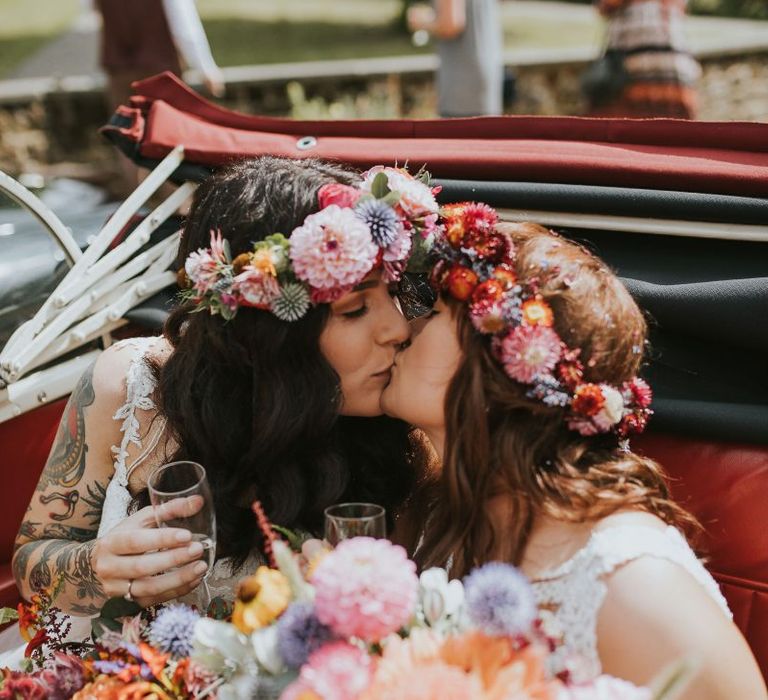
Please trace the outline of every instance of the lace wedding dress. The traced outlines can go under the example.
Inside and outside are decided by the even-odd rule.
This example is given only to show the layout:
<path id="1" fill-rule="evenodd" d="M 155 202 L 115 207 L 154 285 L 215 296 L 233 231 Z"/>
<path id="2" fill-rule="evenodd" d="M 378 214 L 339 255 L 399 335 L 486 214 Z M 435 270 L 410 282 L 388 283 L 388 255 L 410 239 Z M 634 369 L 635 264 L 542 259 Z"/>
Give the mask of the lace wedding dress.
<path id="1" fill-rule="evenodd" d="M 124 404 L 118 409 L 113 418 L 120 423 L 121 442 L 112 447 L 114 474 L 106 490 L 98 536 L 102 536 L 127 517 L 132 498 L 128 486 L 130 476 L 137 467 L 158 455 L 158 447 L 165 433 L 166 421 L 161 415 L 155 420 L 140 420 L 141 412 L 147 412 L 151 415 L 156 409 L 152 396 L 155 388 L 155 381 L 146 359 L 159 342 L 159 337 L 125 339 L 114 346 L 116 350 L 125 349 L 131 352 L 125 380 L 126 395 Z M 233 598 L 238 579 L 253 572 L 263 561 L 257 554 L 252 554 L 237 575 L 233 576 L 230 563 L 227 559 L 217 560 L 207 580 L 211 597 Z M 5 666 L 16 667 L 23 656 L 24 646 L 15 627 L 0 634 L 0 650 L 8 650 L 0 654 L 0 668 Z M 90 633 L 91 618 L 73 615 L 69 640 L 84 640 Z M 178 600 L 195 605 L 197 595 L 194 591 Z M 131 460 L 129 447 L 134 446 L 139 454 Z M 148 424 L 149 428 L 142 437 L 142 423 Z"/>
<path id="2" fill-rule="evenodd" d="M 727 604 L 715 581 L 694 553 L 681 533 L 671 525 L 662 530 L 647 525 L 631 524 L 617 524 L 593 532 L 587 544 L 568 560 L 556 567 L 539 574 L 532 582 L 539 607 L 553 612 L 558 630 L 563 635 L 563 644 L 555 651 L 551 661 L 551 669 L 556 672 L 569 668 L 571 660 L 575 662 L 576 675 L 585 680 L 601 674 L 601 666 L 598 654 L 596 632 L 598 614 L 607 592 L 606 578 L 621 566 L 639 558 L 649 556 L 665 559 L 682 567 L 702 585 L 728 618 L 732 616 Z"/>

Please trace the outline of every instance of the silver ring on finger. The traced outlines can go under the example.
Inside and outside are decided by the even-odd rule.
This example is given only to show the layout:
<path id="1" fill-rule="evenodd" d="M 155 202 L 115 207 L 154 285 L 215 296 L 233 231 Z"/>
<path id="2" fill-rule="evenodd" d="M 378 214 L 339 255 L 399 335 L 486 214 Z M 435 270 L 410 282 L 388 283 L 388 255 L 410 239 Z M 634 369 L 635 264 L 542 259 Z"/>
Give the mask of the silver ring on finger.
<path id="1" fill-rule="evenodd" d="M 124 599 L 130 602 L 134 602 L 135 599 L 133 598 L 132 593 L 132 585 L 134 581 L 133 579 L 129 579 L 128 582 L 128 587 L 127 592 L 123 595 Z"/>

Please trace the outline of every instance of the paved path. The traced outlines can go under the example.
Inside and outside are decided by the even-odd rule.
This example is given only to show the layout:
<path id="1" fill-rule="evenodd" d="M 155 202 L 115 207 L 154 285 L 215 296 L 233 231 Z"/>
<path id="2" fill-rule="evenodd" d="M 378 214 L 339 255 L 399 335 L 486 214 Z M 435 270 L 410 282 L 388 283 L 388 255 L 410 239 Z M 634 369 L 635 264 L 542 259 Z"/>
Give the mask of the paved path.
<path id="1" fill-rule="evenodd" d="M 58 77 L 72 75 L 99 75 L 98 62 L 99 28 L 100 19 L 95 12 L 85 12 L 76 19 L 71 28 L 49 43 L 23 62 L 6 77 L 10 79 L 17 79 L 47 77 Z"/>
<path id="2" fill-rule="evenodd" d="M 71 28 L 25 61 L 6 78 L 11 79 L 75 76 L 100 76 L 100 71 L 97 64 L 100 19 L 97 13 L 86 11 L 78 17 Z M 702 17 L 689 17 L 687 21 L 693 50 L 712 51 L 722 47 L 737 51 L 740 46 L 752 46 L 763 43 L 768 49 L 768 22 Z M 597 22 L 594 10 L 590 5 L 583 5 L 566 2 L 541 2 L 537 0 L 507 0 L 501 4 L 507 26 L 514 26 L 515 18 L 548 20 L 555 16 L 561 21 L 570 21 L 584 23 Z M 555 51 L 530 47 L 524 51 L 542 56 Z M 573 47 L 582 53 L 591 48 L 593 54 L 600 47 L 596 46 Z"/>

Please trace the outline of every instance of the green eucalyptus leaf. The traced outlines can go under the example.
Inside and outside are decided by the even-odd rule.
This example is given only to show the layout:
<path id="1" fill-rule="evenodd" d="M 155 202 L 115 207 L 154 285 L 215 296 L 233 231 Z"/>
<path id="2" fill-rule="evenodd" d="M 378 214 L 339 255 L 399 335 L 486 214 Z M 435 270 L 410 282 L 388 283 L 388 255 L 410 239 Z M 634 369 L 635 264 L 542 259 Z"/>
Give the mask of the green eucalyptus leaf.
<path id="1" fill-rule="evenodd" d="M 382 198 L 382 201 L 391 206 L 396 205 L 399 201 L 401 196 L 399 192 L 392 190 L 387 195 Z"/>
<path id="2" fill-rule="evenodd" d="M 381 199 L 387 196 L 390 191 L 387 175 L 383 172 L 379 172 L 375 176 L 371 184 L 371 192 L 377 199 Z"/>
<path id="3" fill-rule="evenodd" d="M 142 609 L 140 605 L 135 601 L 130 601 L 123 597 L 114 597 L 107 600 L 100 612 L 100 617 L 115 619 L 125 617 L 131 617 L 140 613 Z"/>

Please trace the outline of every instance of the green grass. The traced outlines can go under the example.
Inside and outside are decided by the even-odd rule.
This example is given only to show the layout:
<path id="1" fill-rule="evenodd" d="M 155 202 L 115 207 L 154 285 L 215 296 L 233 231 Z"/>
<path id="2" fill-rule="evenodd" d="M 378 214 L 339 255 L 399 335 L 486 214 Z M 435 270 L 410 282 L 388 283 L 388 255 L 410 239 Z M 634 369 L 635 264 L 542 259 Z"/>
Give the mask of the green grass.
<path id="1" fill-rule="evenodd" d="M 25 59 L 41 48 L 69 26 L 79 12 L 79 0 L 0 0 L 0 76 L 5 75 Z"/>
<path id="2" fill-rule="evenodd" d="M 395 27 L 401 5 L 400 0 L 197 0 L 216 60 L 223 66 L 398 55 L 431 51 L 433 47 L 417 48 L 412 45 L 409 37 Z M 79 0 L 0 0 L 0 78 L 68 27 L 79 11 Z M 558 16 L 543 4 L 541 10 L 528 14 L 518 11 L 514 2 L 505 2 L 501 5 L 507 48 L 542 48 L 592 46 L 597 50 L 602 40 L 602 25 L 596 13 L 586 10 L 579 16 Z M 703 27 L 700 20 L 691 33 L 692 38 L 714 38 L 723 30 L 717 21 L 706 22 Z"/>
<path id="3" fill-rule="evenodd" d="M 236 18 L 206 19 L 205 26 L 214 56 L 221 66 L 385 56 L 422 52 L 426 50 L 413 47 L 408 37 L 396 31 L 389 25 L 380 26 L 367 24 L 336 24 L 320 21 L 289 22 L 284 20 L 269 22 Z"/>

